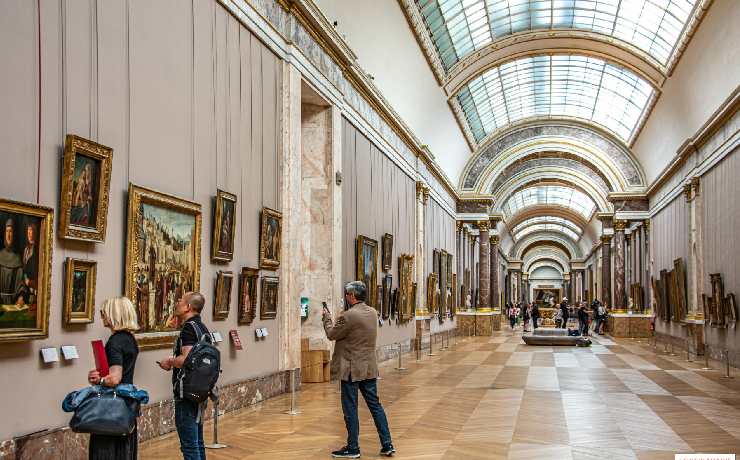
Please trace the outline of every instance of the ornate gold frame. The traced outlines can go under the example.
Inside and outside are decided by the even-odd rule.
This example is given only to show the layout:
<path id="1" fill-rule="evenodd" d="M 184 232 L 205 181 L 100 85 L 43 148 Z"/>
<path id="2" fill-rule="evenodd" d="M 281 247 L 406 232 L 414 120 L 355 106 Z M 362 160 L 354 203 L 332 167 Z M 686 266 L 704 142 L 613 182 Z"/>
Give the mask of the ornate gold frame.
<path id="1" fill-rule="evenodd" d="M 399 258 L 399 301 L 400 305 L 397 307 L 400 322 L 406 322 L 414 317 L 415 309 L 415 299 L 413 291 L 414 286 L 413 279 L 413 256 L 409 254 L 402 254 Z"/>
<path id="2" fill-rule="evenodd" d="M 437 295 L 436 291 L 438 286 L 438 275 L 435 273 L 431 273 L 428 275 L 427 288 L 427 307 L 430 315 L 434 315 L 437 311 Z"/>
<path id="3" fill-rule="evenodd" d="M 382 253 L 382 267 L 383 271 L 387 272 L 391 271 L 392 265 L 393 249 L 393 245 L 394 239 L 393 235 L 389 233 L 385 233 L 383 236 L 381 241 L 382 245 L 381 251 Z"/>
<path id="4" fill-rule="evenodd" d="M 0 342 L 21 341 L 47 338 L 50 302 L 51 280 L 51 269 L 53 246 L 53 210 L 47 207 L 4 199 L 0 199 L 0 211 L 24 214 L 41 218 L 38 234 L 38 247 L 39 255 L 37 285 L 37 315 L 35 328 L 16 328 L 0 329 Z"/>
<path id="5" fill-rule="evenodd" d="M 363 248 L 366 244 L 369 247 L 373 248 L 373 269 L 369 286 L 366 286 L 368 298 L 366 301 L 367 305 L 377 308 L 377 293 L 375 287 L 377 286 L 378 264 L 378 242 L 375 240 L 359 234 L 357 238 L 356 255 L 356 272 L 357 280 L 365 282 L 364 275 L 364 265 Z"/>
<path id="6" fill-rule="evenodd" d="M 129 183 L 128 193 L 128 213 L 125 273 L 125 295 L 136 304 L 135 263 L 139 249 L 136 234 L 142 217 L 139 213 L 140 205 L 145 202 L 157 206 L 193 215 L 195 219 L 195 230 L 193 238 L 194 275 L 192 285 L 193 291 L 199 291 L 200 287 L 201 253 L 201 237 L 202 221 L 200 204 Z M 141 350 L 169 347 L 173 345 L 178 331 L 171 332 L 143 332 L 135 335 Z"/>
<path id="7" fill-rule="evenodd" d="M 261 268 L 274 270 L 280 267 L 280 257 L 282 250 L 282 213 L 278 211 L 265 207 L 262 208 L 261 215 L 260 234 L 259 257 L 259 267 Z M 265 255 L 267 240 L 266 242 L 267 222 L 268 217 L 275 218 L 279 222 L 277 239 L 279 243 L 278 258 L 277 260 L 271 259 L 267 259 Z"/>
<path id="8" fill-rule="evenodd" d="M 233 288 L 234 274 L 230 271 L 218 271 L 215 289 L 215 296 L 213 304 L 213 320 L 223 320 L 229 317 L 230 307 L 231 292 Z M 231 283 L 229 285 L 229 290 L 227 298 L 227 302 L 225 306 L 219 303 L 224 289 L 227 277 L 231 279 Z"/>
<path id="9" fill-rule="evenodd" d="M 65 262 L 64 312 L 64 317 L 67 324 L 77 324 L 92 323 L 94 318 L 96 285 L 96 274 L 97 262 L 85 260 L 76 259 L 68 257 Z M 72 312 L 72 306 L 74 277 L 73 275 L 75 271 L 87 271 L 86 288 L 86 302 L 84 313 Z"/>
<path id="10" fill-rule="evenodd" d="M 452 276 L 451 283 L 451 293 L 450 302 L 451 304 L 449 308 L 452 318 L 457 314 L 458 306 L 458 297 L 457 274 L 452 272 L 451 278 Z"/>
<path id="11" fill-rule="evenodd" d="M 271 276 L 265 276 L 261 278 L 260 301 L 260 320 L 275 319 L 277 316 L 277 310 L 279 307 L 279 278 Z M 268 284 L 275 284 L 277 293 L 275 300 L 275 312 L 269 312 L 266 310 L 265 297 L 264 293 L 266 288 Z"/>
<path id="12" fill-rule="evenodd" d="M 106 234 L 110 183 L 112 164 L 112 148 L 97 143 L 69 133 L 66 137 L 61 178 L 61 186 L 59 220 L 59 238 L 97 242 L 104 242 Z M 72 181 L 76 159 L 78 152 L 101 161 L 99 188 L 95 227 L 84 227 L 71 224 L 70 216 L 74 191 Z"/>
<path id="13" fill-rule="evenodd" d="M 257 289 L 259 277 L 259 269 L 242 267 L 239 281 L 239 290 L 238 313 L 237 322 L 241 325 L 250 325 L 256 316 L 257 306 Z M 250 305 L 244 304 L 244 289 L 250 288 Z"/>
<path id="14" fill-rule="evenodd" d="M 215 202 L 213 226 L 212 231 L 212 238 L 211 259 L 214 261 L 220 261 L 227 262 L 233 260 L 235 240 L 236 217 L 237 203 L 237 196 L 231 193 L 218 189 Z M 232 217 L 231 227 L 229 230 L 231 242 L 231 246 L 230 251 L 219 251 L 219 247 L 221 242 L 221 228 L 223 219 L 222 210 L 224 201 L 229 201 L 233 203 L 234 209 L 234 214 Z"/>

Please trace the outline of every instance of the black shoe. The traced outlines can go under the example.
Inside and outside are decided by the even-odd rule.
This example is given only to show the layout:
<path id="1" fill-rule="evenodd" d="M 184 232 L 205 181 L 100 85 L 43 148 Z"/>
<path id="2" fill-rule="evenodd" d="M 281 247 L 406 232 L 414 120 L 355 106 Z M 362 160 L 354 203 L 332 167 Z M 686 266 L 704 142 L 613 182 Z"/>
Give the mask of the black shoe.
<path id="1" fill-rule="evenodd" d="M 349 449 L 347 445 L 341 449 L 332 452 L 332 457 L 337 458 L 360 458 L 361 454 L 359 449 Z"/>
<path id="2" fill-rule="evenodd" d="M 381 449 L 380 454 L 381 456 L 392 457 L 395 453 L 396 451 L 392 444 L 388 444 L 390 445 L 385 446 Z"/>

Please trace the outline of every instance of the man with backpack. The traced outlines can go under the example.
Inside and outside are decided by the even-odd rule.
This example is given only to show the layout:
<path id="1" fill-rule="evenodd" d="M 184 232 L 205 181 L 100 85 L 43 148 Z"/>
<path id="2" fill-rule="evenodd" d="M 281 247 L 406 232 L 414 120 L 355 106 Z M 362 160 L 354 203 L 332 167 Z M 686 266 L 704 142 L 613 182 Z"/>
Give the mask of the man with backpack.
<path id="1" fill-rule="evenodd" d="M 175 344 L 173 355 L 159 362 L 161 369 L 173 371 L 172 380 L 175 399 L 175 423 L 184 460 L 206 460 L 203 432 L 203 412 L 220 373 L 220 355 L 218 349 L 213 345 L 211 334 L 203 323 L 200 315 L 205 304 L 205 298 L 201 293 L 189 292 L 182 296 L 176 304 L 174 314 L 181 329 Z"/>

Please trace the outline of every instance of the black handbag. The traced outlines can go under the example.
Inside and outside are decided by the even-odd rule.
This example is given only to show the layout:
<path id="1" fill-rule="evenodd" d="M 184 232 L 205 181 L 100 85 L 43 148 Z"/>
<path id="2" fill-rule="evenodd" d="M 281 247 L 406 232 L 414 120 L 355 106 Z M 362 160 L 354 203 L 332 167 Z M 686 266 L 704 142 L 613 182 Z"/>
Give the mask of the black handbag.
<path id="1" fill-rule="evenodd" d="M 69 424 L 72 431 L 79 433 L 86 433 L 111 436 L 125 436 L 132 433 L 136 425 L 136 420 L 139 414 L 140 404 L 136 399 L 122 396 L 114 391 L 104 393 L 92 392 L 77 407 Z"/>

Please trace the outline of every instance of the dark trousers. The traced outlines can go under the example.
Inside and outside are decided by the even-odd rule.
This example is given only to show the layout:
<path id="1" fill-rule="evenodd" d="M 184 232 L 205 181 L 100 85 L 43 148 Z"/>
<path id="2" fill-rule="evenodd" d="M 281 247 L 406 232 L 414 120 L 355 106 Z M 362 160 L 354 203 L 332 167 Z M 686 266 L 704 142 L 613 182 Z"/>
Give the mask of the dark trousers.
<path id="1" fill-rule="evenodd" d="M 386 446 L 392 443 L 386 416 L 377 394 L 377 383 L 376 379 L 368 379 L 360 381 L 341 381 L 341 398 L 343 414 L 348 435 L 347 440 L 347 447 L 352 450 L 359 449 L 358 393 L 358 388 L 361 393 L 372 415 L 380 439 L 381 447 Z"/>
<path id="2" fill-rule="evenodd" d="M 539 317 L 538 316 L 534 316 L 532 317 L 533 329 L 537 329 L 538 327 L 538 321 Z"/>
<path id="3" fill-rule="evenodd" d="M 205 460 L 206 458 L 204 443 L 202 417 L 198 418 L 199 412 L 199 407 L 196 403 L 186 400 L 175 400 L 175 423 L 180 442 L 180 447 L 184 460 Z"/>

